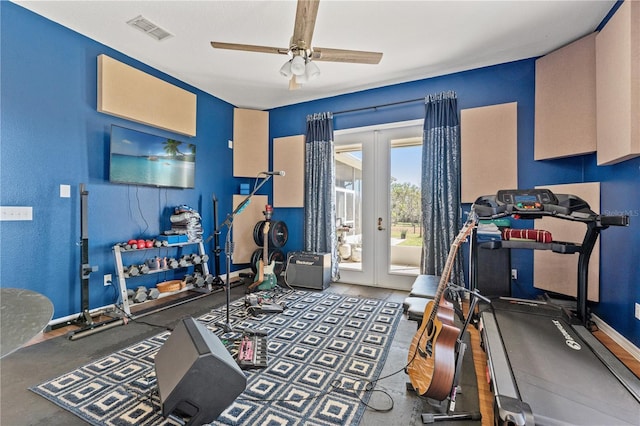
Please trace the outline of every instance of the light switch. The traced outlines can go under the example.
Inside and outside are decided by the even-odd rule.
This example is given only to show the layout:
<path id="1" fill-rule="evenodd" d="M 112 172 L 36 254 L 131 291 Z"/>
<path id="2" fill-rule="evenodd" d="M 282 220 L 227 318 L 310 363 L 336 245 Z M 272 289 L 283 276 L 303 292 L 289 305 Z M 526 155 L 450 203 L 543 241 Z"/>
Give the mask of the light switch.
<path id="1" fill-rule="evenodd" d="M 28 206 L 2 206 L 0 209 L 0 220 L 5 221 L 32 221 L 32 207 Z"/>

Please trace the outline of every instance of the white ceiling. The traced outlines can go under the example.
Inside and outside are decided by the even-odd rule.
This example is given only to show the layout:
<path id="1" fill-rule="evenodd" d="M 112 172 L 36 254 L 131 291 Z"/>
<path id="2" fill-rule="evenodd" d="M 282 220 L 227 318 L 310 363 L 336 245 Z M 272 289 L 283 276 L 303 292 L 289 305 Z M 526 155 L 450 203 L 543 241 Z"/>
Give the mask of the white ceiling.
<path id="1" fill-rule="evenodd" d="M 63 0 L 29 1 L 15 0 L 18 4 L 232 104 L 243 108 L 266 109 L 397 83 L 415 80 L 543 55 L 593 31 L 614 5 L 615 0 L 527 1 L 361 1 L 321 0 L 312 45 L 317 47 L 377 51 L 385 53 L 379 65 L 318 62 L 322 75 L 295 92 L 288 90 L 288 80 L 279 74 L 280 67 L 288 57 L 283 55 L 213 49 L 209 41 L 262 45 L 287 48 L 293 31 L 297 3 L 293 0 L 231 1 L 160 1 L 156 0 L 136 1 Z M 125 24 L 140 14 L 174 35 L 160 42 Z"/>

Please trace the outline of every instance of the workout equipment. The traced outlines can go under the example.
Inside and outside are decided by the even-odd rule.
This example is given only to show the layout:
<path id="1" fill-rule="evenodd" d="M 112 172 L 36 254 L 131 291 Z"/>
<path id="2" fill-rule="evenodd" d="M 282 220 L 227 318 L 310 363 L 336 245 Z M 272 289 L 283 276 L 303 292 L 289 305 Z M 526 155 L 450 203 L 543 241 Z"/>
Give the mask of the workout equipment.
<path id="1" fill-rule="evenodd" d="M 158 298 L 160 294 L 160 291 L 156 288 L 150 288 L 148 291 L 148 297 L 150 300 L 154 300 Z"/>
<path id="2" fill-rule="evenodd" d="M 120 318 L 111 318 L 107 320 L 99 322 L 94 322 L 89 310 L 89 283 L 90 273 L 98 271 L 98 266 L 89 266 L 88 211 L 88 199 L 89 193 L 86 189 L 85 184 L 81 183 L 79 186 L 80 200 L 80 209 L 81 239 L 80 243 L 81 251 L 80 277 L 81 281 L 81 312 L 79 316 L 76 320 L 57 324 L 52 329 L 58 328 L 69 325 L 79 325 L 81 328 L 69 332 L 68 336 L 70 340 L 75 340 L 101 330 L 105 330 L 116 325 L 121 325 L 124 321 Z"/>
<path id="3" fill-rule="evenodd" d="M 476 284 L 477 264 L 477 251 L 487 248 L 508 248 L 548 250 L 564 254 L 578 254 L 578 290 L 575 310 L 549 301 L 541 301 L 501 298 L 482 308 L 479 316 L 482 341 L 488 360 L 488 370 L 495 399 L 494 404 L 496 424 L 524 425 L 543 424 L 578 424 L 609 425 L 636 424 L 640 418 L 640 380 L 589 332 L 591 324 L 587 307 L 587 268 L 594 245 L 601 231 L 611 226 L 628 226 L 629 216 L 608 216 L 595 214 L 585 201 L 575 195 L 555 194 L 546 188 L 525 190 L 501 190 L 495 195 L 479 197 L 472 208 L 480 219 L 493 219 L 517 215 L 524 219 L 536 219 L 544 217 L 581 222 L 587 225 L 583 243 L 522 241 L 492 241 L 478 244 L 472 240 L 471 259 L 472 286 Z"/>
<path id="4" fill-rule="evenodd" d="M 263 230 L 267 220 L 270 224 L 266 237 L 266 240 L 270 248 L 280 248 L 284 246 L 288 240 L 288 229 L 286 223 L 282 221 L 271 221 L 268 219 L 257 222 L 254 228 L 253 235 L 254 242 L 261 247 L 264 245 L 265 238 Z M 272 212 L 267 209 L 265 211 L 265 218 L 269 213 L 269 217 Z"/>
<path id="5" fill-rule="evenodd" d="M 178 323 L 169 337 L 155 356 L 154 363 L 162 412 L 165 418 L 173 414 L 187 420 L 187 425 L 199 425 L 212 422 L 243 392 L 246 386 L 246 377 L 218 337 L 201 324 L 189 316 Z"/>
<path id="6" fill-rule="evenodd" d="M 266 264 L 270 264 L 275 262 L 274 267 L 274 274 L 279 277 L 285 266 L 285 256 L 283 251 L 279 249 L 271 249 L 268 251 Z M 257 272 L 257 265 L 260 260 L 264 260 L 263 257 L 263 249 L 258 248 L 254 251 L 251 256 L 251 269 L 254 274 L 258 273 Z"/>
<path id="7" fill-rule="evenodd" d="M 146 289 L 142 290 L 138 289 L 135 294 L 133 298 L 133 302 L 135 303 L 139 303 L 143 302 L 147 300 L 147 294 Z"/>
<path id="8" fill-rule="evenodd" d="M 275 271 L 276 265 L 275 261 L 269 261 L 268 245 L 265 243 L 262 249 L 262 255 L 257 262 L 255 267 L 256 269 L 255 278 L 253 283 L 248 286 L 248 291 L 252 291 L 256 289 L 263 290 L 269 290 L 278 286 L 278 276 Z M 270 221 L 266 220 L 262 229 L 263 236 L 265 238 L 270 229 Z M 266 205 L 266 210 L 263 212 L 266 218 L 270 218 L 272 213 L 272 209 L 270 205 Z"/>

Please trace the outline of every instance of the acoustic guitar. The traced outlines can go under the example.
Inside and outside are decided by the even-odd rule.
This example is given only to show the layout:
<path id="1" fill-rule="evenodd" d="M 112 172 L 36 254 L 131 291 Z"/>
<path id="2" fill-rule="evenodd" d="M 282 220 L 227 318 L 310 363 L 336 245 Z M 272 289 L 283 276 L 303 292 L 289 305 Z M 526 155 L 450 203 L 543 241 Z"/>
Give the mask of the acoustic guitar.
<path id="1" fill-rule="evenodd" d="M 454 325 L 454 312 L 453 305 L 444 299 L 443 295 L 451 274 L 453 266 L 460 244 L 470 235 L 475 224 L 475 220 L 472 212 L 452 244 L 433 300 L 428 303 L 424 312 L 422 322 L 410 345 L 406 370 L 409 376 L 411 384 L 418 395 L 441 401 L 446 399 L 451 392 L 454 380 L 456 359 L 455 348 L 460 329 Z"/>
<path id="2" fill-rule="evenodd" d="M 261 290 L 268 290 L 277 287 L 277 278 L 274 272 L 276 264 L 275 260 L 268 265 L 266 265 L 268 258 L 268 234 L 270 226 L 270 222 L 265 220 L 263 228 L 263 251 L 262 258 L 257 263 L 257 273 L 253 283 L 248 288 L 252 290 L 257 287 Z"/>

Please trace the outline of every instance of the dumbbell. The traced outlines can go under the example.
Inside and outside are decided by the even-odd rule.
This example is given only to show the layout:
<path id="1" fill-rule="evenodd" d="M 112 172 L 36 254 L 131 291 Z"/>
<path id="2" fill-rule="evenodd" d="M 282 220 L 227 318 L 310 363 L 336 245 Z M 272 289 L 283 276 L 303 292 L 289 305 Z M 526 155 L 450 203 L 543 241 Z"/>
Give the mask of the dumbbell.
<path id="1" fill-rule="evenodd" d="M 202 258 L 199 254 L 195 253 L 193 254 L 191 254 L 190 259 L 191 263 L 195 265 L 199 264 L 202 262 Z"/>
<path id="2" fill-rule="evenodd" d="M 150 300 L 154 300 L 158 298 L 160 294 L 159 290 L 156 288 L 150 288 L 148 292 L 148 297 Z"/>
<path id="3" fill-rule="evenodd" d="M 156 258 L 151 258 L 146 260 L 145 263 L 149 270 L 156 270 L 160 268 L 160 261 L 158 257 L 154 257 Z"/>
<path id="4" fill-rule="evenodd" d="M 201 259 L 202 263 L 206 263 L 208 261 L 209 257 L 207 254 L 203 254 L 201 257 Z"/>
<path id="5" fill-rule="evenodd" d="M 133 301 L 136 303 L 140 303 L 146 301 L 148 296 L 147 295 L 147 288 L 143 286 L 139 286 L 141 287 L 138 287 L 133 297 Z"/>
<path id="6" fill-rule="evenodd" d="M 139 265 L 139 269 L 141 274 L 148 274 L 149 272 L 149 267 L 145 264 Z"/>
<path id="7" fill-rule="evenodd" d="M 183 255 L 178 262 L 178 266 L 181 267 L 187 267 L 191 265 L 189 257 L 187 255 Z"/>
<path id="8" fill-rule="evenodd" d="M 183 280 L 186 285 L 188 285 L 193 284 L 195 280 L 195 277 L 189 274 L 188 274 L 183 277 Z"/>
<path id="9" fill-rule="evenodd" d="M 174 269 L 178 268 L 179 265 L 177 260 L 174 258 L 169 258 L 167 262 L 169 270 L 170 269 Z"/>
<path id="10" fill-rule="evenodd" d="M 125 268 L 126 270 L 126 274 L 130 276 L 131 277 L 138 276 L 140 273 L 139 267 L 135 265 L 132 265 L 127 268 Z"/>
<path id="11" fill-rule="evenodd" d="M 203 276 L 199 273 L 195 273 L 194 275 L 194 279 L 193 284 L 195 287 L 200 288 L 204 286 L 205 282 L 205 280 Z"/>
<path id="12" fill-rule="evenodd" d="M 205 283 L 206 285 L 210 285 L 212 284 L 214 280 L 214 276 L 212 274 L 208 274 L 204 277 Z"/>

